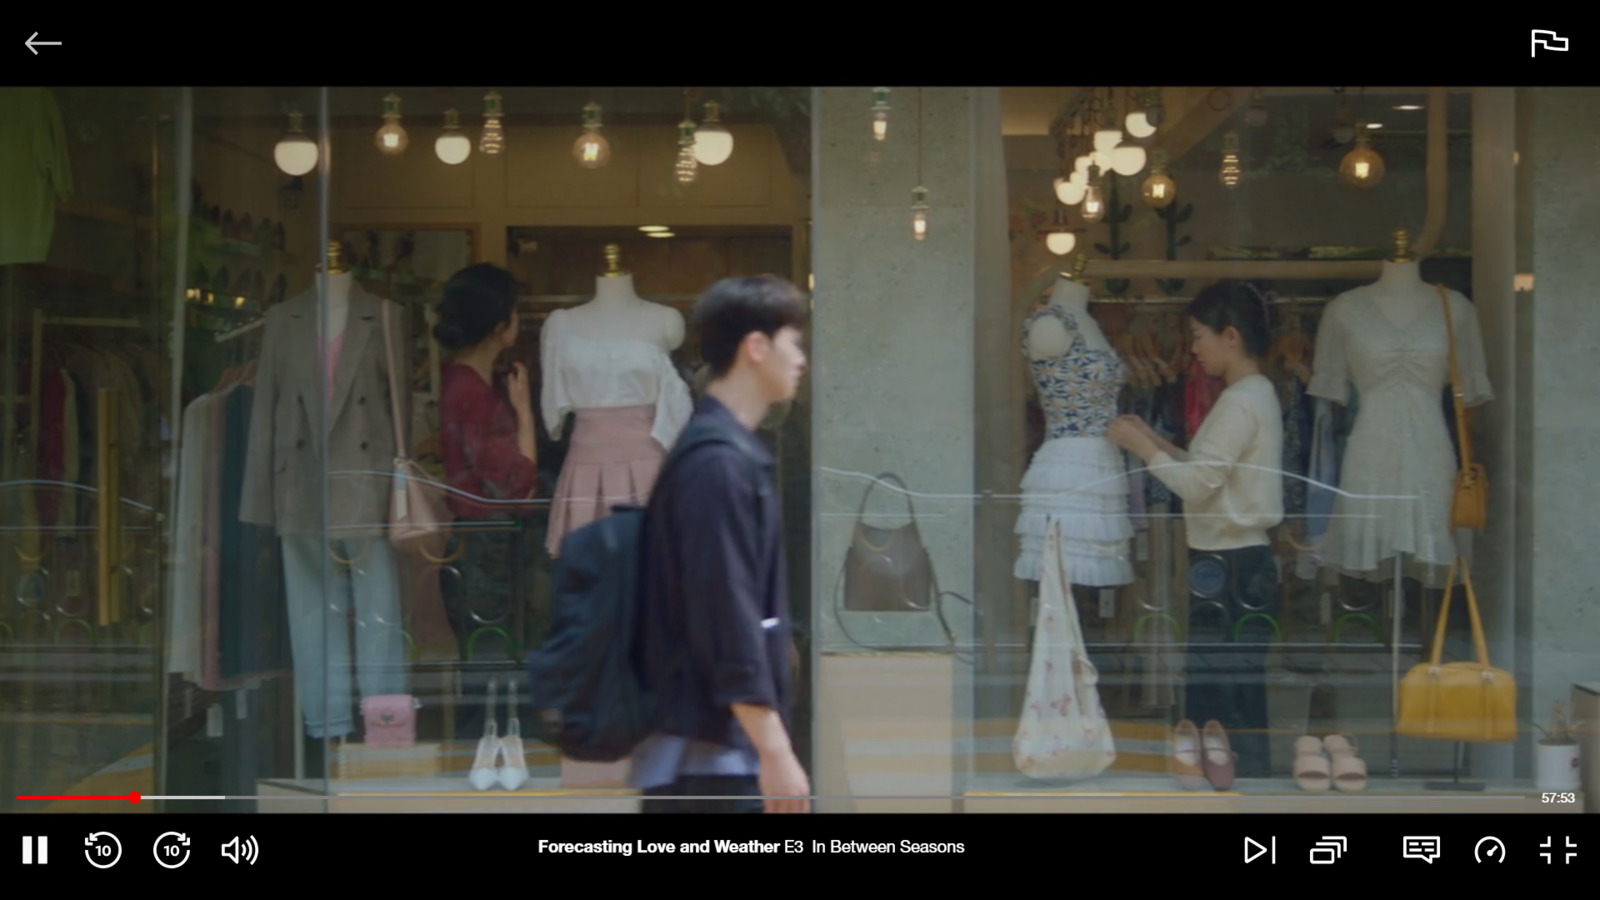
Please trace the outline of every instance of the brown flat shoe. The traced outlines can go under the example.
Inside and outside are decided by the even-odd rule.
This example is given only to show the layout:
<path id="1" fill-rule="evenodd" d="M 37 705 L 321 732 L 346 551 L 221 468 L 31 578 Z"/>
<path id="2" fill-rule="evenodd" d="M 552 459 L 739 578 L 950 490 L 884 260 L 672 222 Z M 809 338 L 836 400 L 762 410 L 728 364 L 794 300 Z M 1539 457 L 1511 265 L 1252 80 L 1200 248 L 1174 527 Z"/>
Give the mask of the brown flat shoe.
<path id="1" fill-rule="evenodd" d="M 1231 744 L 1225 730 L 1216 720 L 1210 720 L 1205 724 L 1202 736 L 1203 755 L 1202 766 L 1207 781 L 1218 791 L 1225 791 L 1231 788 L 1235 780 L 1237 755 L 1231 750 Z"/>

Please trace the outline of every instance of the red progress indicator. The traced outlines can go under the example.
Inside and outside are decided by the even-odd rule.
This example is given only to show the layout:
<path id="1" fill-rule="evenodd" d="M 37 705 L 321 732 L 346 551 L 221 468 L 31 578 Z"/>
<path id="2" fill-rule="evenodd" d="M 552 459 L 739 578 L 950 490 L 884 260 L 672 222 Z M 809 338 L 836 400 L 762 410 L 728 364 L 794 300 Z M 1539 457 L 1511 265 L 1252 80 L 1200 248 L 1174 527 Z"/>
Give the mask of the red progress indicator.
<path id="1" fill-rule="evenodd" d="M 133 804 L 139 803 L 142 798 L 141 794 L 135 791 L 126 795 L 112 796 L 18 796 L 17 800 L 126 800 Z"/>

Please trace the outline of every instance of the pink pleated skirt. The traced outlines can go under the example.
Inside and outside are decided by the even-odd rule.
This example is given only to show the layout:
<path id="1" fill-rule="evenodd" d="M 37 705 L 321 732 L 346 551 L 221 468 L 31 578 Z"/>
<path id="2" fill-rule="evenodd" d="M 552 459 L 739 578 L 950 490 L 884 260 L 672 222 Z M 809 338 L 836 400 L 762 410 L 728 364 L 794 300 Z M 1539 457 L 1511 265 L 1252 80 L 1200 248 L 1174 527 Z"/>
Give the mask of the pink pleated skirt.
<path id="1" fill-rule="evenodd" d="M 564 536 L 609 514 L 615 505 L 644 505 L 664 462 L 666 451 L 652 436 L 656 408 L 648 406 L 579 409 L 567 453 L 551 502 L 546 547 L 552 558 L 558 557 Z"/>

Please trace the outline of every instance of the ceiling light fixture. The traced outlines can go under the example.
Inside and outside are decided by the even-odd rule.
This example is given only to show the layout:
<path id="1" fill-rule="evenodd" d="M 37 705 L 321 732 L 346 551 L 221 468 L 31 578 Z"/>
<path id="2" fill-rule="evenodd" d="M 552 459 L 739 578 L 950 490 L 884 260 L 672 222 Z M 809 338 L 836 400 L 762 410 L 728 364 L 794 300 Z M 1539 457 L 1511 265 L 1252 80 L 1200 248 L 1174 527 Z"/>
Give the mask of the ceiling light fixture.
<path id="1" fill-rule="evenodd" d="M 1242 179 L 1242 168 L 1239 156 L 1239 142 L 1237 133 L 1230 131 L 1224 135 L 1222 164 L 1219 173 L 1219 179 L 1224 186 L 1231 189 L 1237 186 Z"/>
<path id="2" fill-rule="evenodd" d="M 706 102 L 705 107 L 706 115 L 705 120 L 695 131 L 694 154 L 699 164 L 710 166 L 720 165 L 728 160 L 734 148 L 734 139 L 728 129 L 720 122 L 720 105 L 715 102 Z"/>
<path id="3" fill-rule="evenodd" d="M 1166 173 L 1164 152 L 1158 150 L 1155 154 L 1151 174 L 1144 182 L 1142 188 L 1142 196 L 1148 206 L 1157 209 L 1162 209 L 1172 204 L 1176 197 L 1177 188 L 1173 180 Z"/>
<path id="4" fill-rule="evenodd" d="M 646 233 L 653 232 L 665 232 L 671 230 L 666 226 L 653 226 L 640 226 L 639 230 Z"/>
<path id="5" fill-rule="evenodd" d="M 459 165 L 469 157 L 472 147 L 470 139 L 460 130 L 458 110 L 450 109 L 445 112 L 445 132 L 436 139 L 435 148 L 436 154 L 440 160 L 448 165 Z"/>
<path id="6" fill-rule="evenodd" d="M 504 150 L 504 138 L 501 118 L 502 114 L 501 95 L 497 92 L 492 91 L 485 95 L 485 125 L 480 139 L 479 150 L 486 155 L 498 155 Z"/>
<path id="7" fill-rule="evenodd" d="M 679 125 L 679 152 L 675 168 L 677 181 L 682 184 L 692 184 L 697 178 L 699 164 L 695 151 L 696 142 L 695 123 L 686 117 Z"/>
<path id="8" fill-rule="evenodd" d="M 1358 123 L 1355 138 L 1355 145 L 1340 163 L 1339 172 L 1341 179 L 1347 184 L 1354 188 L 1369 189 L 1381 184 L 1385 174 L 1385 166 L 1382 157 L 1371 149 L 1365 126 Z"/>
<path id="9" fill-rule="evenodd" d="M 375 143 L 380 152 L 386 155 L 401 155 L 409 145 L 409 136 L 401 125 L 400 96 L 390 93 L 383 100 L 383 115 L 384 123 L 375 134 Z"/>
<path id="10" fill-rule="evenodd" d="M 316 143 L 303 132 L 303 115 L 297 111 L 289 112 L 289 131 L 274 147 L 274 159 L 281 171 L 290 176 L 297 177 L 307 174 L 316 168 L 319 158 L 319 149 Z"/>
<path id="11" fill-rule="evenodd" d="M 601 126 L 601 107 L 592 101 L 583 107 L 583 122 L 584 132 L 575 142 L 572 149 L 573 156 L 584 169 L 596 169 L 605 165 L 611 157 L 611 149 L 607 140 L 600 132 Z"/>
<path id="12" fill-rule="evenodd" d="M 873 117 L 873 136 L 876 141 L 881 142 L 886 141 L 890 108 L 889 101 L 890 89 L 886 87 L 873 88 L 874 103 L 872 107 Z"/>
<path id="13" fill-rule="evenodd" d="M 656 238 L 671 238 L 676 236 L 672 231 L 662 231 L 660 232 L 650 232 L 647 237 Z"/>
<path id="14" fill-rule="evenodd" d="M 1401 111 L 1418 111 L 1424 109 L 1423 105 L 1413 104 L 1403 104 L 1392 107 L 1393 109 Z"/>

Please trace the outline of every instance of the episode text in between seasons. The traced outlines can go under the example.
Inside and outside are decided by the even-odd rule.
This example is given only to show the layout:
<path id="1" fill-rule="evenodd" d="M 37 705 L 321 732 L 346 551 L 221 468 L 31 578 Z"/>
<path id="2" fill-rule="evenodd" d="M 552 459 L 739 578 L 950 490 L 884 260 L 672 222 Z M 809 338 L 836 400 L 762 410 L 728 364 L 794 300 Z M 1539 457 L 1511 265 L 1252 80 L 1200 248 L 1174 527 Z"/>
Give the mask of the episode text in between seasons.
<path id="1" fill-rule="evenodd" d="M 966 851 L 963 842 L 935 842 L 904 840 L 896 842 L 873 842 L 846 840 L 786 839 L 777 841 L 716 839 L 697 841 L 654 841 L 650 840 L 618 841 L 568 842 L 540 839 L 536 845 L 540 854 L 610 854 L 628 856 L 638 855 L 785 854 L 843 855 L 856 854 L 961 854 Z"/>

